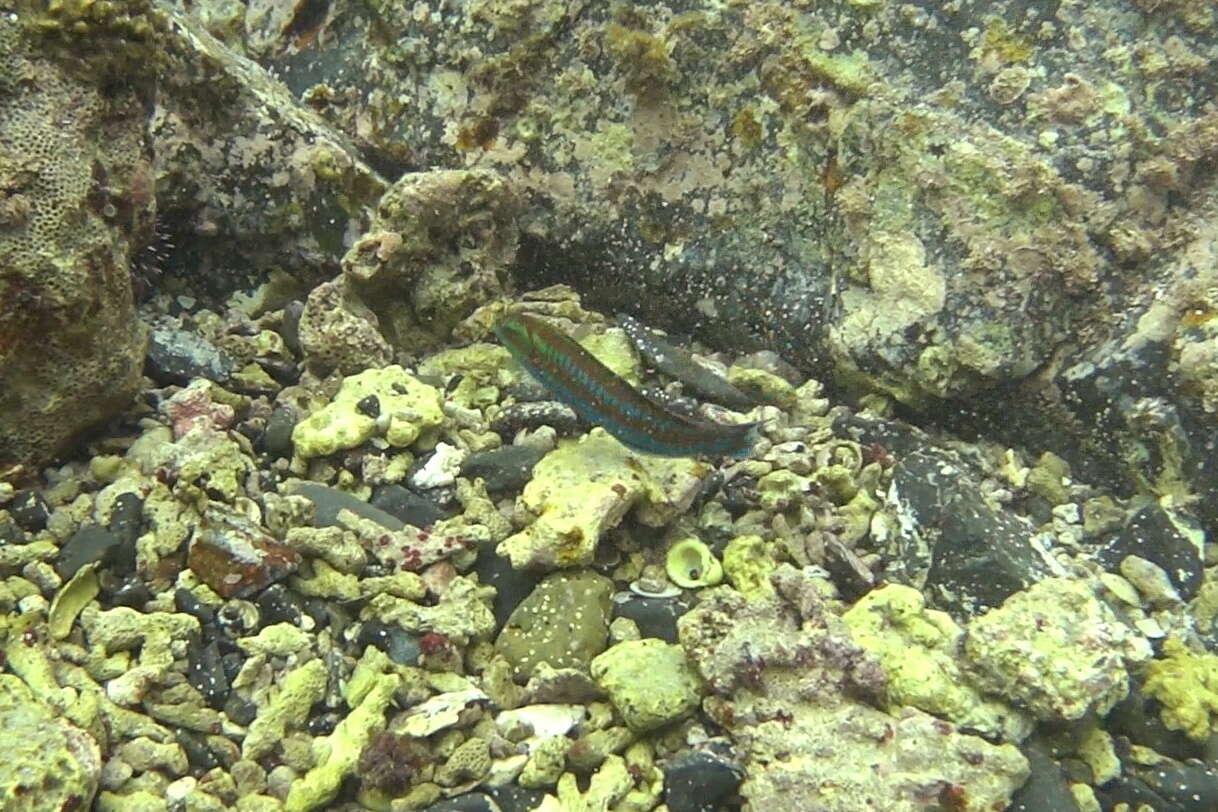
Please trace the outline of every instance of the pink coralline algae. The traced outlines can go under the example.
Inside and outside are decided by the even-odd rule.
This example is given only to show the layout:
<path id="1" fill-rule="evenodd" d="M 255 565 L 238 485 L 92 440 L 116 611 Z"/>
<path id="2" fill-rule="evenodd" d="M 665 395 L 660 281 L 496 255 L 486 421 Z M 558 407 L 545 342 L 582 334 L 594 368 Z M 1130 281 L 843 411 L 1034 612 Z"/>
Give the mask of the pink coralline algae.
<path id="1" fill-rule="evenodd" d="M 210 384 L 205 381 L 198 381 L 177 392 L 164 403 L 163 410 L 172 428 L 174 440 L 179 439 L 193 427 L 201 425 L 220 430 L 228 428 L 235 420 L 235 411 L 231 405 L 214 402 L 211 398 Z"/>
<path id="2" fill-rule="evenodd" d="M 398 530 L 391 530 L 374 521 L 357 517 L 344 510 L 339 518 L 341 524 L 356 534 L 362 544 L 381 564 L 390 569 L 417 572 L 431 564 L 473 548 L 489 539 L 489 531 L 483 526 L 441 521 L 427 528 L 406 525 Z"/>

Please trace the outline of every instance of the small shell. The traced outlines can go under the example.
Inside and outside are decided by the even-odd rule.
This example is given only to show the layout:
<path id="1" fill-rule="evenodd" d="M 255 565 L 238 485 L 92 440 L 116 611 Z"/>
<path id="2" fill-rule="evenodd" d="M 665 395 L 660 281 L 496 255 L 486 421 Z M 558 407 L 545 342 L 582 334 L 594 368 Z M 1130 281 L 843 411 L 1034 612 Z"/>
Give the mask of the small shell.
<path id="1" fill-rule="evenodd" d="M 662 599 L 678 597 L 682 591 L 668 582 L 651 578 L 640 578 L 630 583 L 629 587 L 631 592 L 641 597 Z"/>
<path id="2" fill-rule="evenodd" d="M 723 578 L 722 565 L 705 544 L 695 537 L 690 537 L 678 541 L 671 546 L 665 559 L 665 569 L 670 579 L 680 587 L 691 589 L 713 586 L 721 582 Z"/>

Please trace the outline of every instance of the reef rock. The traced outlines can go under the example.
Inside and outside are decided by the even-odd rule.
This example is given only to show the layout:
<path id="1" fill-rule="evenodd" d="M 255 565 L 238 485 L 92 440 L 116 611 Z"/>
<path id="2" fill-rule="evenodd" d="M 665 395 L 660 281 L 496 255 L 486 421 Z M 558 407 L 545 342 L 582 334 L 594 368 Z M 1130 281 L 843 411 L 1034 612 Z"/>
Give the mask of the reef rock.
<path id="1" fill-rule="evenodd" d="M 1027 759 L 1012 745 L 993 745 L 909 706 L 887 714 L 876 707 L 888 690 L 883 668 L 851 640 L 841 620 L 828 611 L 811 578 L 785 564 L 772 577 L 776 594 L 748 600 L 726 587 L 704 591 L 701 603 L 679 620 L 681 643 L 714 695 L 704 700 L 704 709 L 733 735 L 747 776 L 739 792 L 756 809 L 816 809 L 828 812 L 853 812 L 869 808 L 913 812 L 934 806 L 979 811 L 1003 808 L 1028 775 Z"/>
<path id="2" fill-rule="evenodd" d="M 151 231 L 155 210 L 155 183 L 146 131 L 147 92 L 138 81 L 102 85 L 105 77 L 71 69 L 61 50 L 46 44 L 58 35 L 71 36 L 77 24 L 100 39 L 115 34 L 137 45 L 133 32 L 121 27 L 148 26 L 136 19 L 147 7 L 135 2 L 126 17 L 84 21 L 5 13 L 0 20 L 0 478 L 17 475 L 45 462 L 83 430 L 109 418 L 132 399 L 140 381 L 147 332 L 135 316 L 131 272 L 133 253 Z"/>

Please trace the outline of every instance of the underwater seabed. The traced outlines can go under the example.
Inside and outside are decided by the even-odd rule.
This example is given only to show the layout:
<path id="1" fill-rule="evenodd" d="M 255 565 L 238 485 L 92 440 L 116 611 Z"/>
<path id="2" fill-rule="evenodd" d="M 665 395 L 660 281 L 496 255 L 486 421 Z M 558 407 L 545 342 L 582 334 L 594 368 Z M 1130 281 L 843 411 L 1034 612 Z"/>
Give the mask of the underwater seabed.
<path id="1" fill-rule="evenodd" d="M 1212 462 L 1218 442 L 1218 22 L 1213 4 L 1193 0 L 951 4 L 735 2 L 572 4 L 555 0 L 253 3 L 0 0 L 0 744 L 0 805 L 6 811 L 642 812 L 1211 812 L 1218 809 L 1218 476 Z"/>

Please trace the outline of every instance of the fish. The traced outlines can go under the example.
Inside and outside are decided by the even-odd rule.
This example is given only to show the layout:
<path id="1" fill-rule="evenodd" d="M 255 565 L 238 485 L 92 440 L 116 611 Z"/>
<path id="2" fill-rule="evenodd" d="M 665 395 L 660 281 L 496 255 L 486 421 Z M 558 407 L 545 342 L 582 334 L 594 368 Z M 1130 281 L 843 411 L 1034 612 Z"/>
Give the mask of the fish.
<path id="1" fill-rule="evenodd" d="M 727 456 L 739 459 L 749 456 L 759 436 L 761 422 L 730 424 L 696 420 L 669 410 L 641 393 L 571 338 L 542 320 L 522 313 L 507 313 L 494 323 L 491 329 L 516 360 L 557 398 L 590 422 L 601 426 L 621 443 L 634 451 L 667 457 Z"/>

